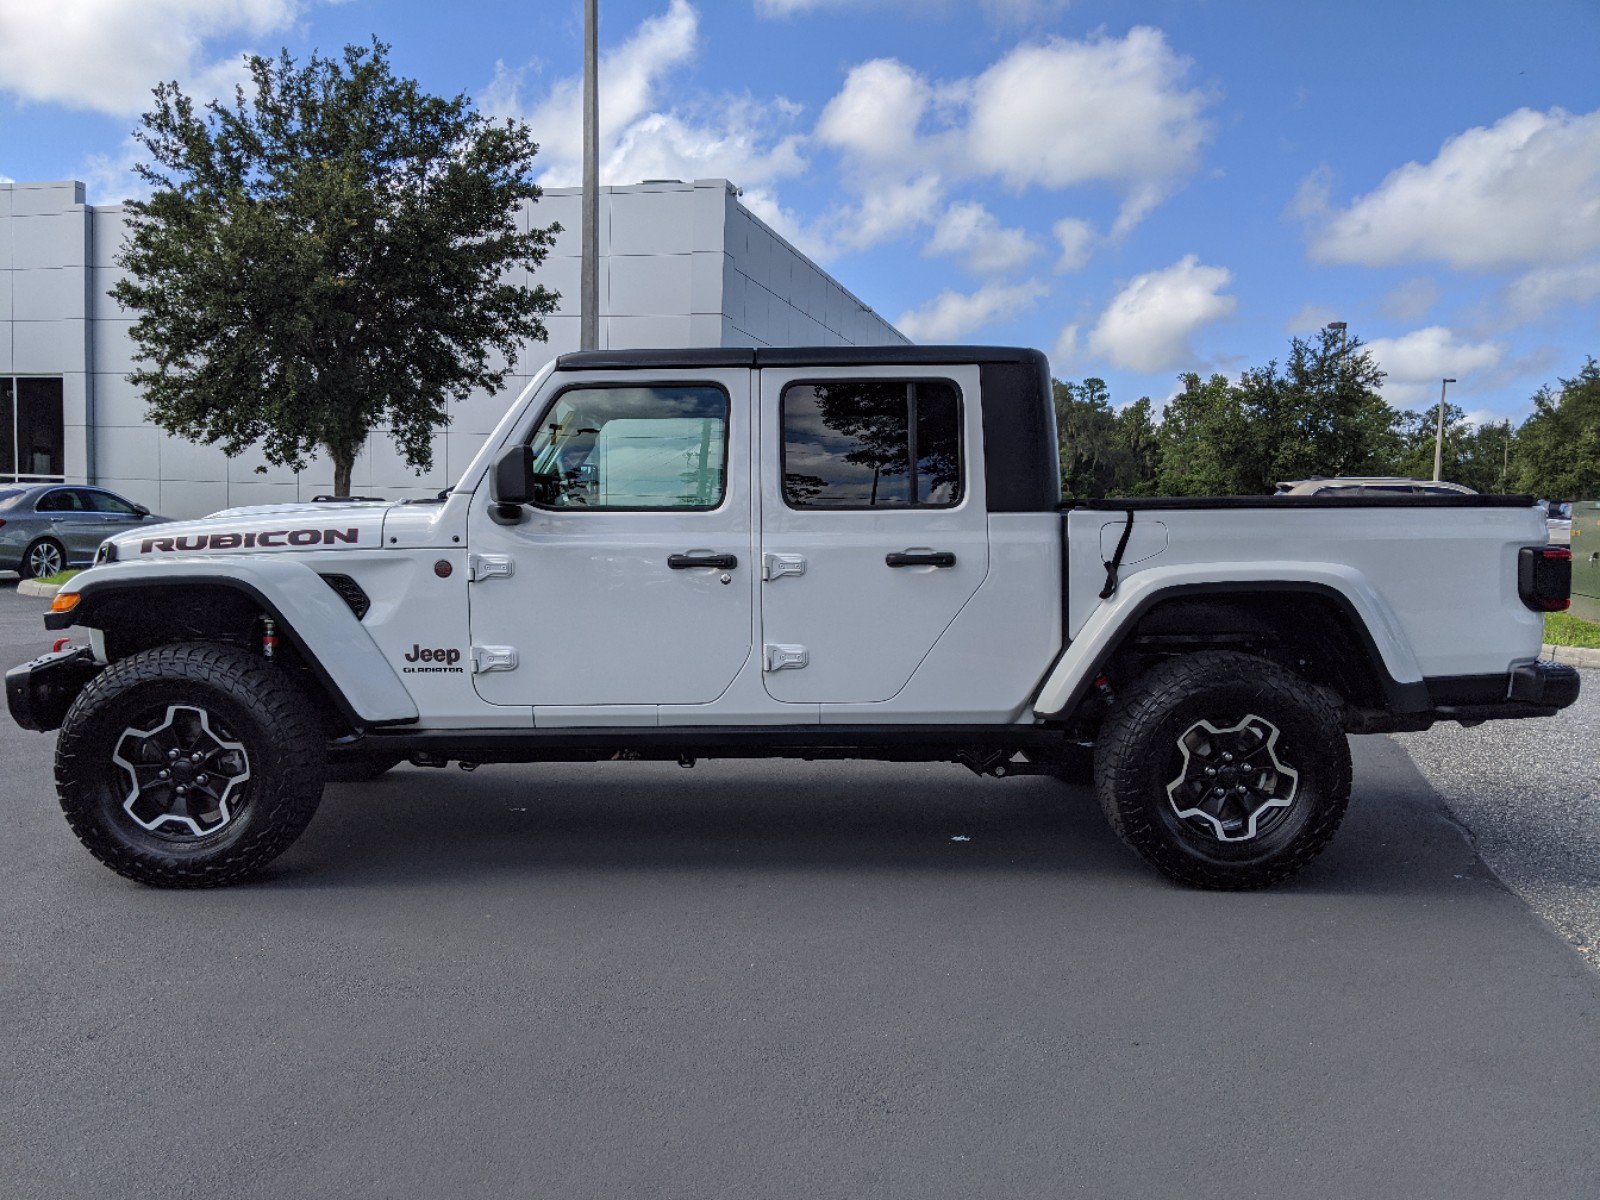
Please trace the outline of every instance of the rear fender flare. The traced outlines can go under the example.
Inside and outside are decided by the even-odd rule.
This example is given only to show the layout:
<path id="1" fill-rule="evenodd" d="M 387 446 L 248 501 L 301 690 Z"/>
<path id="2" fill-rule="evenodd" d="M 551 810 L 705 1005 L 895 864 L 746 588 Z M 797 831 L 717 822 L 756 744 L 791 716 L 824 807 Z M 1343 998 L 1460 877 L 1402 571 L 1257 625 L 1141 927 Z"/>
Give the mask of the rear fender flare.
<path id="1" fill-rule="evenodd" d="M 1432 703 L 1418 663 L 1399 622 L 1383 598 L 1360 572 L 1344 564 L 1299 562 L 1182 566 L 1144 570 L 1124 580 L 1111 598 L 1099 604 L 1051 669 L 1034 703 L 1035 714 L 1043 719 L 1070 715 L 1144 613 L 1163 601 L 1181 598 L 1211 598 L 1268 593 L 1298 593 L 1326 599 L 1344 611 L 1370 659 L 1392 713 L 1426 711 Z"/>

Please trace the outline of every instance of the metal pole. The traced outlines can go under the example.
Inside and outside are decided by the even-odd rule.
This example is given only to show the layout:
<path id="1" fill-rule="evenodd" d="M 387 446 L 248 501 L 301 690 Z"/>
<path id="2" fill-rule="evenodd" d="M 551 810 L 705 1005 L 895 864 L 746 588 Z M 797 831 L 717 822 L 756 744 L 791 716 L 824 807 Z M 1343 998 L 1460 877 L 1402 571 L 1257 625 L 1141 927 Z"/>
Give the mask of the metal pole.
<path id="1" fill-rule="evenodd" d="M 585 30 L 583 108 L 582 254 L 580 298 L 580 349 L 597 350 L 599 338 L 599 193 L 598 170 L 599 146 L 598 119 L 598 67 L 597 0 L 585 0 Z"/>
<path id="2" fill-rule="evenodd" d="M 1436 427 L 1436 442 L 1433 475 L 1433 482 L 1441 482 L 1442 474 L 1442 457 L 1445 414 L 1445 396 L 1448 383 L 1456 382 L 1456 379 L 1444 378 L 1441 384 L 1441 396 L 1439 404 Z"/>

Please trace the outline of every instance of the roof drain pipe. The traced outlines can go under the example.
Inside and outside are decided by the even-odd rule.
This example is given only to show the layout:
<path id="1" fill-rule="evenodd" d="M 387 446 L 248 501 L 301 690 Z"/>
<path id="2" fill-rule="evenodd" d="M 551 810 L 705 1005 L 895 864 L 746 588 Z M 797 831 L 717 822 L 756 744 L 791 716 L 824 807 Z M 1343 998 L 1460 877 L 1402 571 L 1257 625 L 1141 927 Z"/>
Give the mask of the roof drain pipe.
<path id="1" fill-rule="evenodd" d="M 1110 598 L 1116 591 L 1118 584 L 1118 573 L 1131 533 L 1134 521 L 1134 510 L 1130 507 L 1126 512 L 1126 522 L 1111 560 L 1106 565 L 1107 574 L 1105 583 L 1098 597 L 1103 600 Z"/>

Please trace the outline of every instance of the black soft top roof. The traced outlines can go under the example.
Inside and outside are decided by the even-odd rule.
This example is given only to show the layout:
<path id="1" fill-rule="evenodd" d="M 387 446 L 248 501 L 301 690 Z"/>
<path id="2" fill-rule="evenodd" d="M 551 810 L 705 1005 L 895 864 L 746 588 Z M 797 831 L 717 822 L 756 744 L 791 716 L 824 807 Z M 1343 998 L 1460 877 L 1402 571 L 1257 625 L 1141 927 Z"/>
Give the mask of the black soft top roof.
<path id="1" fill-rule="evenodd" d="M 867 346 L 720 347 L 677 349 L 630 349 L 579 351 L 557 356 L 557 370 L 602 369 L 656 369 L 710 367 L 813 366 L 1041 363 L 1045 360 L 1040 352 L 1029 348 L 962 345 L 875 345 Z"/>

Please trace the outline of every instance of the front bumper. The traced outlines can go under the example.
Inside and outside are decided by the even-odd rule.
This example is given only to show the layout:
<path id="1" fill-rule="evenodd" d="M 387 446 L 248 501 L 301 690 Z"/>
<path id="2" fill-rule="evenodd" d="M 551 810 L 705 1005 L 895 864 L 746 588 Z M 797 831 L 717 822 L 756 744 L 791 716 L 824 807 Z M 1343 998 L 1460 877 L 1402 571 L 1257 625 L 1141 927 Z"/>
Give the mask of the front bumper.
<path id="1" fill-rule="evenodd" d="M 7 705 L 13 720 L 22 728 L 42 732 L 58 729 L 73 701 L 81 690 L 104 667 L 96 662 L 90 648 L 68 648 L 48 654 L 9 670 L 5 677 Z"/>

